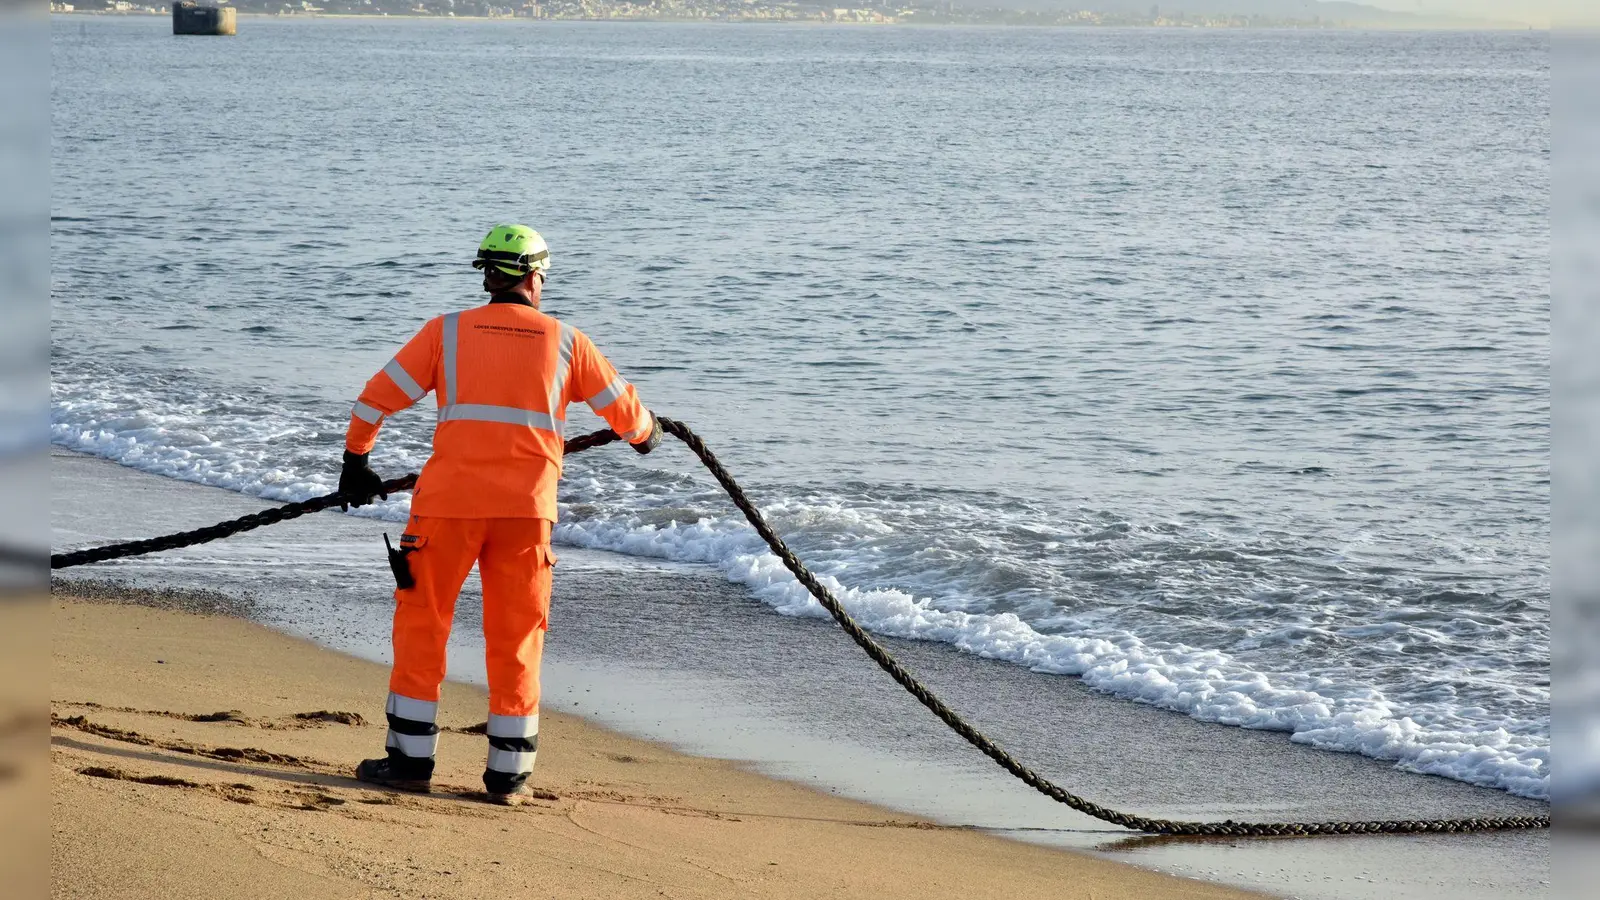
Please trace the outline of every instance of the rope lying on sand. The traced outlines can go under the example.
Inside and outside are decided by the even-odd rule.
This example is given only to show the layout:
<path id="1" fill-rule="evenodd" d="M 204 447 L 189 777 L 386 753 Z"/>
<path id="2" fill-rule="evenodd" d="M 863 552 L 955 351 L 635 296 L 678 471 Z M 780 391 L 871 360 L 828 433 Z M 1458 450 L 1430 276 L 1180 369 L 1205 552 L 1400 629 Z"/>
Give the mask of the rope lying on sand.
<path id="1" fill-rule="evenodd" d="M 773 552 L 871 659 L 956 733 L 1021 781 L 1052 799 L 1082 813 L 1130 829 L 1152 834 L 1198 836 L 1295 836 L 1367 834 L 1456 833 L 1498 830 L 1550 828 L 1550 816 L 1517 816 L 1430 820 L 1419 819 L 1298 823 L 1187 822 L 1143 817 L 1106 808 L 1073 794 L 1031 770 L 949 708 L 911 674 L 847 613 L 832 592 L 815 577 L 770 527 L 761 513 L 707 446 L 685 423 L 660 417 L 661 428 L 682 441 L 700 459 Z M 274 508 L 204 528 L 155 538 L 51 555 L 52 570 L 199 544 L 336 506 L 349 500 L 338 493 Z M 566 453 L 576 453 L 620 440 L 607 429 L 566 442 Z M 383 491 L 390 493 L 411 489 L 418 477 L 414 474 L 384 482 Z"/>

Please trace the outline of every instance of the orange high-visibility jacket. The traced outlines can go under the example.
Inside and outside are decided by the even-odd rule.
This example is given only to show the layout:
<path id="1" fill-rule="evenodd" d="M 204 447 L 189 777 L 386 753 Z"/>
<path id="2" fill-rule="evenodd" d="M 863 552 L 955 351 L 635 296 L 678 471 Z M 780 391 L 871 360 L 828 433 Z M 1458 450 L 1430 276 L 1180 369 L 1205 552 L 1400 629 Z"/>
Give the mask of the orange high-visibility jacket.
<path id="1" fill-rule="evenodd" d="M 353 453 L 369 453 L 385 418 L 434 392 L 439 406 L 432 455 L 422 470 L 410 508 L 414 515 L 453 518 L 557 518 L 556 489 L 561 472 L 565 413 L 568 403 L 584 401 L 627 441 L 637 444 L 648 438 L 652 420 L 632 385 L 622 378 L 583 332 L 525 304 L 499 302 L 431 319 L 366 386 L 353 408 L 345 446 Z"/>

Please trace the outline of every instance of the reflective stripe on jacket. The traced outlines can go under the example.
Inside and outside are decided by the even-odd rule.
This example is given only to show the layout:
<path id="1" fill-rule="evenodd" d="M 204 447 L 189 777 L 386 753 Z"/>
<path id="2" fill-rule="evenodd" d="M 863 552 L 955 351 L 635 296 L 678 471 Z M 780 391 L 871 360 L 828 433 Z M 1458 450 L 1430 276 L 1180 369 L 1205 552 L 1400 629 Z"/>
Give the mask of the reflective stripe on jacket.
<path id="1" fill-rule="evenodd" d="M 437 397 L 438 415 L 431 456 L 421 472 L 411 507 L 414 515 L 456 518 L 532 517 L 556 520 L 556 484 L 560 478 L 566 405 L 583 401 L 633 444 L 647 439 L 651 421 L 633 386 L 621 377 L 584 333 L 529 306 L 513 303 L 493 303 L 432 319 L 368 383 L 353 408 L 345 447 L 356 454 L 370 452 L 385 417 L 409 406 L 432 391 Z"/>

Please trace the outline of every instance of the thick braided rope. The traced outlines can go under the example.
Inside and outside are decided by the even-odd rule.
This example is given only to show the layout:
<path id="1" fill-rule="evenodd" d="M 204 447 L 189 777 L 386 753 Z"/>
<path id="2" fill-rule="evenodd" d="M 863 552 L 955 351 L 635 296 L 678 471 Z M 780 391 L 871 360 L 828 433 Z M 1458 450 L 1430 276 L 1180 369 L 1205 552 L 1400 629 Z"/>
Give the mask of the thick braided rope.
<path id="1" fill-rule="evenodd" d="M 662 417 L 661 428 L 682 440 L 707 468 L 773 552 L 872 660 L 955 732 L 1030 787 L 1075 810 L 1122 827 L 1153 834 L 1223 836 L 1301 836 L 1338 834 L 1460 832 L 1511 829 L 1549 828 L 1550 816 L 1523 816 L 1437 820 L 1411 820 L 1303 823 L 1202 823 L 1154 819 L 1115 811 L 1074 795 L 1023 765 L 990 739 L 961 718 L 897 662 L 889 652 L 864 631 L 826 587 L 805 567 L 776 533 L 703 441 L 687 425 Z"/>
<path id="2" fill-rule="evenodd" d="M 289 520 L 340 505 L 350 499 L 339 493 L 324 496 L 268 509 L 203 528 L 141 540 L 50 555 L 51 569 L 58 569 L 181 548 L 224 538 L 243 532 Z M 608 429 L 566 441 L 564 453 L 572 454 L 620 440 L 618 436 Z M 383 482 L 382 492 L 387 494 L 410 490 L 419 476 L 410 474 Z"/>
<path id="3" fill-rule="evenodd" d="M 686 424 L 667 418 L 660 418 L 662 429 L 680 439 L 704 464 L 776 556 L 870 658 L 950 728 L 1021 781 L 1054 800 L 1100 820 L 1150 834 L 1202 836 L 1302 836 L 1346 834 L 1453 833 L 1497 830 L 1550 828 L 1550 816 L 1518 816 L 1433 820 L 1393 820 L 1346 822 L 1292 823 L 1188 822 L 1149 818 L 1112 810 L 1072 794 L 1027 767 L 955 713 L 905 669 L 849 615 L 827 587 L 807 569 L 768 524 L 764 517 L 701 439 Z M 148 553 L 206 542 L 338 505 L 346 499 L 337 494 L 268 510 L 206 528 L 141 541 L 52 555 L 51 568 L 60 568 Z M 573 453 L 619 440 L 611 431 L 601 431 L 567 442 L 566 453 Z M 384 482 L 384 492 L 407 490 L 415 484 L 415 474 Z"/>

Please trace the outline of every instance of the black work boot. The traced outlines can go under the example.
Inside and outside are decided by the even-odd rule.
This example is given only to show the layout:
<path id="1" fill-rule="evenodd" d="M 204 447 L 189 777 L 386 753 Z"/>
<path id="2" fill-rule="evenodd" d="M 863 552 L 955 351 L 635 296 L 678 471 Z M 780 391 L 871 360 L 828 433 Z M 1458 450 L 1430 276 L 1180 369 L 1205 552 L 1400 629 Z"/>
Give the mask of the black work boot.
<path id="1" fill-rule="evenodd" d="M 484 781 L 488 802 L 499 805 L 518 806 L 532 798 L 533 792 L 526 782 L 529 773 L 508 774 L 487 769 L 484 773 Z"/>
<path id="2" fill-rule="evenodd" d="M 427 793 L 431 791 L 431 779 L 434 763 L 432 759 L 413 759 L 390 749 L 388 757 L 364 760 L 358 765 L 355 774 L 358 781 L 404 791 Z"/>
<path id="3" fill-rule="evenodd" d="M 534 798 L 534 791 L 525 783 L 521 783 L 512 788 L 507 792 L 499 793 L 491 791 L 487 795 L 488 802 L 499 805 L 508 806 L 519 806 Z"/>

